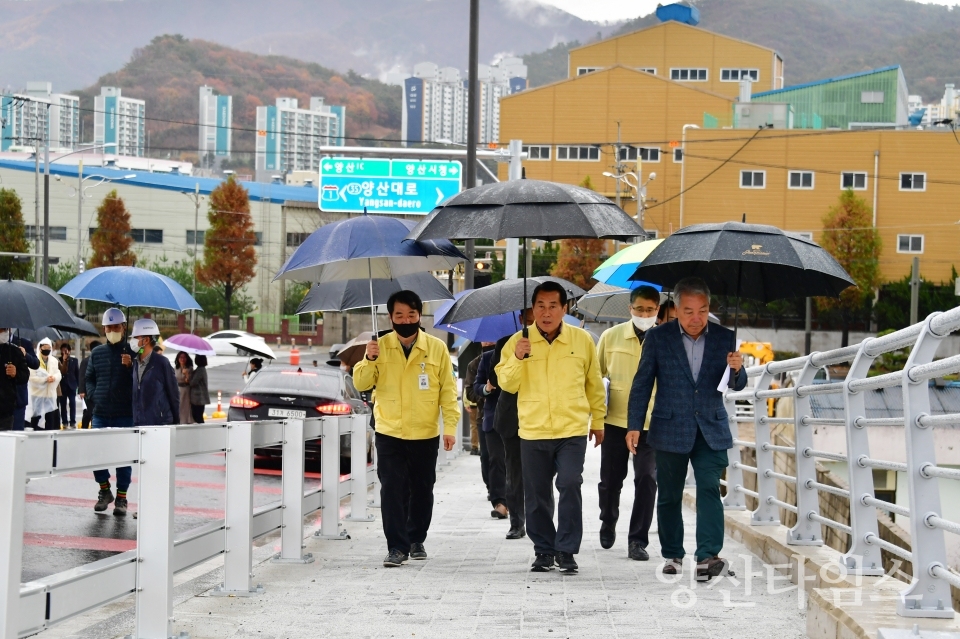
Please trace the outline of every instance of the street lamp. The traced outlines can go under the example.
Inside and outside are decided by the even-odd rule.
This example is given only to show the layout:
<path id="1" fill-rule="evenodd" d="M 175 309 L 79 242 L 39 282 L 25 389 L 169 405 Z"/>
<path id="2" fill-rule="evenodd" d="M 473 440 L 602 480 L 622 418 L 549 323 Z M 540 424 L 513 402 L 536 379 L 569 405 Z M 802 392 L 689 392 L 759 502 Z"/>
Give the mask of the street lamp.
<path id="1" fill-rule="evenodd" d="M 684 200 L 685 178 L 685 168 L 686 162 L 685 141 L 686 133 L 689 128 L 697 129 L 701 128 L 695 124 L 686 124 L 682 126 L 681 155 L 681 170 L 680 193 L 680 208 L 679 225 L 682 229 L 684 221 Z"/>
<path id="2" fill-rule="evenodd" d="M 646 231 L 644 225 L 644 214 L 647 200 L 646 195 L 647 191 L 646 187 L 652 181 L 656 179 L 656 172 L 649 173 L 647 181 L 641 184 L 641 178 L 635 172 L 625 172 L 618 174 L 607 172 L 603 172 L 602 176 L 622 182 L 636 193 L 637 205 L 637 220 L 640 226 Z"/>

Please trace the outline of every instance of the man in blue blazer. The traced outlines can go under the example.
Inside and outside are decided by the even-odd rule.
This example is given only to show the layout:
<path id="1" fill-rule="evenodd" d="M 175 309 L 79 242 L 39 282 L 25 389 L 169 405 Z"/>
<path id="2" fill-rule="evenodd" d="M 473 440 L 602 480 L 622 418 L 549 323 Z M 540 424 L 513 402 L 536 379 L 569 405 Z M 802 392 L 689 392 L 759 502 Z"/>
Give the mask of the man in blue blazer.
<path id="1" fill-rule="evenodd" d="M 696 483 L 697 509 L 696 556 L 698 580 L 708 580 L 727 570 L 728 562 L 718 556 L 723 544 L 724 523 L 719 481 L 728 463 L 727 451 L 733 444 L 722 394 L 718 389 L 727 368 L 731 369 L 731 387 L 738 391 L 746 386 L 747 376 L 731 330 L 709 322 L 710 291 L 700 278 L 685 278 L 676 285 L 674 295 L 678 318 L 647 331 L 638 371 L 634 378 L 629 400 L 627 446 L 635 453 L 655 383 L 657 390 L 646 441 L 656 452 L 657 480 L 659 491 L 657 506 L 659 539 L 665 563 L 663 574 L 679 575 L 685 553 L 683 546 L 682 498 L 688 462 L 693 466 Z"/>

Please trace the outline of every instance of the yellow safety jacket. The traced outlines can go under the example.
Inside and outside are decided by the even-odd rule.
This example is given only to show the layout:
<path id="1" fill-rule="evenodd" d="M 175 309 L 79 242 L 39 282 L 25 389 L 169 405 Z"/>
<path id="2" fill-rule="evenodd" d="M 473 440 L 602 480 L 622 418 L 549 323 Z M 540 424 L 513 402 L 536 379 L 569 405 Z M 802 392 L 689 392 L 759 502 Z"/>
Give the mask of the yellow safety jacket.
<path id="1" fill-rule="evenodd" d="M 440 435 L 439 421 L 441 410 L 443 417 L 443 434 L 455 436 L 460 419 L 456 382 L 446 344 L 421 330 L 409 356 L 405 357 L 402 347 L 395 333 L 391 332 L 378 339 L 380 354 L 377 360 L 371 361 L 364 358 L 353 368 L 354 386 L 362 392 L 376 387 L 377 393 L 374 411 L 377 432 L 394 437 L 411 440 L 428 439 Z"/>
<path id="2" fill-rule="evenodd" d="M 501 390 L 518 394 L 519 437 L 529 440 L 553 439 L 587 435 L 589 428 L 602 429 L 605 394 L 594 344 L 590 334 L 579 328 L 565 324 L 551 345 L 534 325 L 530 329 L 531 355 L 525 360 L 516 359 L 515 348 L 523 334 L 519 332 L 511 337 L 504 346 L 496 370 Z"/>
<path id="3" fill-rule="evenodd" d="M 598 359 L 602 377 L 609 379 L 609 397 L 605 422 L 623 428 L 628 428 L 628 406 L 633 380 L 638 368 L 642 350 L 642 344 L 636 334 L 631 320 L 604 331 L 597 346 Z M 654 404 L 652 395 L 644 425 L 644 430 L 648 429 Z"/>

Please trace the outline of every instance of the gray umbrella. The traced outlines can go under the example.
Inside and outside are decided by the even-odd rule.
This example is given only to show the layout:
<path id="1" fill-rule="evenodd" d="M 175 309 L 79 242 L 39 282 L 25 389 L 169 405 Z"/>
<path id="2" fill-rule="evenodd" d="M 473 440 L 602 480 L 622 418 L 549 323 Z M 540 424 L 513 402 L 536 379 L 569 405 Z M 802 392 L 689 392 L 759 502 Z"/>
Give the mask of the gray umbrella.
<path id="1" fill-rule="evenodd" d="M 478 318 L 518 311 L 532 306 L 525 290 L 525 280 L 510 279 L 477 289 L 468 291 L 455 302 L 442 317 L 435 320 L 435 325 L 444 324 L 452 324 Z M 529 278 L 532 288 L 545 281 L 558 282 L 567 292 L 568 298 L 576 298 L 586 293 L 583 289 L 564 279 L 545 276 Z"/>
<path id="2" fill-rule="evenodd" d="M 599 238 L 625 241 L 645 234 L 642 228 L 616 204 L 592 190 L 567 184 L 521 179 L 482 185 L 462 192 L 450 198 L 437 207 L 411 231 L 407 238 L 413 240 L 444 239 L 487 239 L 524 238 L 550 241 L 573 238 Z M 526 300 L 528 273 L 524 273 L 521 300 Z"/>
<path id="3" fill-rule="evenodd" d="M 416 240 L 439 239 L 485 239 L 526 238 L 550 241 L 568 238 L 607 238 L 625 241 L 633 237 L 646 235 L 641 227 L 619 207 L 608 199 L 589 189 L 571 185 L 535 180 L 513 180 L 479 186 L 462 192 L 450 198 L 437 207 L 410 232 L 408 239 Z"/>
<path id="4" fill-rule="evenodd" d="M 341 311 L 371 307 L 371 284 L 369 279 L 353 279 L 316 283 L 304 298 L 296 312 L 301 313 L 321 311 Z M 386 304 L 390 295 L 401 290 L 413 290 L 424 301 L 450 300 L 454 297 L 441 282 L 429 272 L 420 272 L 389 279 L 372 279 L 373 305 Z"/>
<path id="5" fill-rule="evenodd" d="M 588 320 L 593 321 L 623 321 L 630 318 L 629 302 L 631 290 L 613 286 L 602 283 L 598 283 L 579 299 L 574 310 Z"/>
<path id="6" fill-rule="evenodd" d="M 8 279 L 0 282 L 0 328 L 38 329 L 45 326 L 58 325 L 72 326 L 74 324 L 73 315 L 58 294 L 48 287 L 24 281 Z"/>

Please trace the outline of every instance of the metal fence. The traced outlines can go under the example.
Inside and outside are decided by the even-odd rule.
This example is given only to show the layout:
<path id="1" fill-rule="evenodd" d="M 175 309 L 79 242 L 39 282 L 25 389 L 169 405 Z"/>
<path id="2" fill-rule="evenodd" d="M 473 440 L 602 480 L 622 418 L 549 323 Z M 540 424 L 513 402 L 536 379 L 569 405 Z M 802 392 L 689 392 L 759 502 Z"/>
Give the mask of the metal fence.
<path id="1" fill-rule="evenodd" d="M 960 524 L 942 518 L 938 478 L 960 480 L 960 470 L 937 466 L 933 428 L 960 425 L 960 413 L 930 415 L 929 380 L 960 371 L 960 355 L 933 361 L 939 344 L 946 336 L 960 328 L 960 307 L 947 312 L 931 314 L 926 320 L 886 336 L 867 339 L 856 345 L 746 369 L 754 386 L 739 392 L 726 391 L 725 400 L 734 441 L 727 470 L 725 508 L 746 509 L 746 495 L 756 498 L 758 506 L 750 518 L 753 526 L 781 525 L 781 509 L 797 514 L 797 523 L 786 534 L 789 545 L 823 545 L 822 526 L 848 533 L 850 544 L 841 561 L 850 574 L 884 575 L 881 549 L 912 564 L 912 583 L 901 592 L 896 613 L 906 617 L 953 618 L 951 585 L 960 589 L 960 575 L 947 567 L 945 533 L 960 534 Z M 903 426 L 906 463 L 875 459 L 869 454 L 868 429 L 880 426 Z M 907 476 L 909 507 L 875 499 L 873 469 L 903 471 Z M 902 388 L 903 417 L 867 418 L 864 392 L 891 387 Z M 911 551 L 879 538 L 877 509 L 910 518 Z M 813 429 L 818 426 L 842 426 L 846 432 L 846 455 L 814 449 Z M 820 394 L 842 394 L 845 414 L 842 419 L 812 418 L 810 396 Z M 849 490 L 817 482 L 817 459 L 847 462 Z M 849 499 L 850 526 L 820 515 L 820 491 Z M 880 355 L 909 347 L 911 352 L 902 370 L 869 377 L 868 371 Z M 795 403 L 794 418 L 768 417 L 766 399 L 792 397 Z M 851 362 L 846 380 L 815 383 L 816 374 L 824 367 Z M 771 425 L 793 424 L 795 446 L 776 445 L 771 438 Z M 794 457 L 796 472 L 793 476 L 777 472 L 773 459 L 776 452 Z M 770 388 L 775 376 L 799 370 L 797 385 L 786 388 Z M 796 504 L 778 500 L 777 481 L 795 486 Z M 738 438 L 738 423 L 753 422 L 756 436 L 753 442 Z M 748 466 L 741 461 L 740 447 L 756 450 L 756 467 Z M 746 401 L 756 407 L 751 418 L 738 413 L 737 403 Z M 744 473 L 756 474 L 756 492 L 744 487 Z"/>
<path id="2" fill-rule="evenodd" d="M 213 423 L 192 425 L 0 434 L 0 575 L 0 639 L 12 639 L 32 634 L 76 615 L 134 593 L 136 616 L 134 638 L 164 639 L 173 635 L 173 575 L 223 553 L 225 579 L 213 594 L 244 597 L 264 590 L 252 581 L 252 541 L 279 529 L 281 549 L 273 561 L 308 564 L 314 558 L 302 552 L 304 516 L 322 510 L 321 525 L 315 536 L 326 539 L 345 539 L 340 516 L 341 500 L 350 497 L 348 520 L 372 521 L 367 512 L 368 488 L 373 485 L 373 506 L 380 504 L 375 465 L 366 463 L 368 415 L 301 420 Z M 21 585 L 26 483 L 59 474 L 137 464 L 139 473 L 136 549 Z M 174 536 L 175 463 L 190 456 L 218 453 L 226 455 L 225 518 Z M 281 445 L 283 466 L 281 501 L 253 508 L 253 449 Z M 321 446 L 321 488 L 304 491 L 305 441 L 319 439 L 333 444 Z M 340 476 L 340 438 L 349 434 L 351 445 L 351 475 Z"/>

